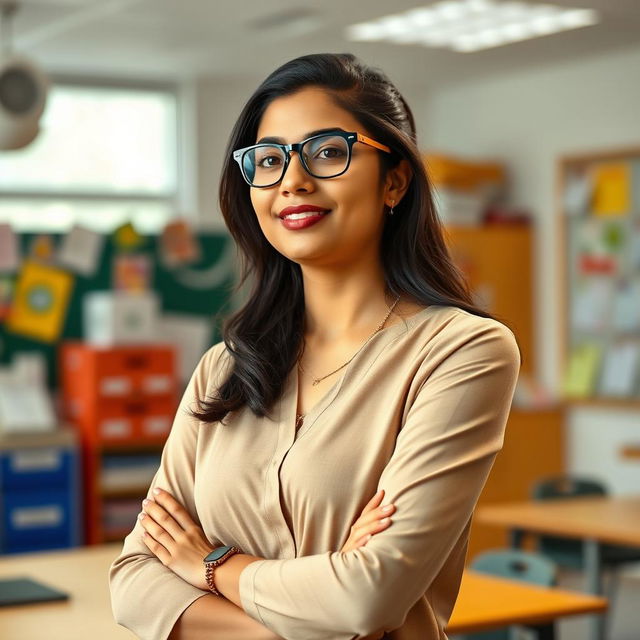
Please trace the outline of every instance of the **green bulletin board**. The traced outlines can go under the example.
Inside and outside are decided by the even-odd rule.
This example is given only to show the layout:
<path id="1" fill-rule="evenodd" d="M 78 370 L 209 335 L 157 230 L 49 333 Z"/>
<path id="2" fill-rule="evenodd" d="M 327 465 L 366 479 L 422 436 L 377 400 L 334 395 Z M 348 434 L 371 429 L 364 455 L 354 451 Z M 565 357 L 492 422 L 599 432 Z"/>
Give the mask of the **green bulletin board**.
<path id="1" fill-rule="evenodd" d="M 181 313 L 210 318 L 211 322 L 211 345 L 221 339 L 220 329 L 222 317 L 230 311 L 230 299 L 235 280 L 232 267 L 235 250 L 229 236 L 221 233 L 196 233 L 202 254 L 199 260 L 187 266 L 169 268 L 164 265 L 157 250 L 159 240 L 158 236 L 147 236 L 143 238 L 143 243 L 130 253 L 144 254 L 150 257 L 152 265 L 151 289 L 159 295 L 161 312 Z M 92 291 L 103 291 L 112 289 L 112 260 L 117 251 L 112 236 L 105 236 L 100 260 L 94 274 L 88 277 L 74 273 L 74 283 L 60 339 L 53 343 L 45 343 L 10 332 L 4 322 L 0 322 L 0 366 L 6 366 L 12 361 L 14 353 L 22 351 L 37 351 L 45 356 L 47 363 L 48 381 L 51 388 L 57 388 L 57 372 L 56 357 L 60 342 L 70 339 L 83 339 L 83 299 L 85 294 Z M 35 234 L 19 234 L 22 257 L 28 256 Z M 55 244 L 59 246 L 61 235 L 51 234 Z"/>

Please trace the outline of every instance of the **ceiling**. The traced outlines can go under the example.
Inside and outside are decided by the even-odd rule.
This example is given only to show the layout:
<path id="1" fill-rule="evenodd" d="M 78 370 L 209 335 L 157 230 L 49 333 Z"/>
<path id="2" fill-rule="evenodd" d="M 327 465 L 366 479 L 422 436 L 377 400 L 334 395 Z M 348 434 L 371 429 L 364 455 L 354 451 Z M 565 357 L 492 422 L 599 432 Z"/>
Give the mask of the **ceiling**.
<path id="1" fill-rule="evenodd" d="M 602 13 L 602 22 L 597 25 L 473 53 L 459 53 L 446 50 L 390 44 L 352 43 L 344 38 L 344 26 L 411 8 L 433 4 L 434 0 L 329 0 L 314 3 L 302 0 L 21 0 L 13 24 L 13 48 L 35 59 L 50 72 L 88 76 L 172 79 L 199 76 L 241 76 L 254 79 L 261 78 L 284 61 L 305 53 L 325 51 L 351 51 L 369 63 L 380 66 L 399 84 L 413 84 L 431 87 L 529 68 L 548 65 L 583 56 L 597 55 L 610 50 L 640 46 L 640 0 L 552 0 L 557 5 L 596 9 Z"/>

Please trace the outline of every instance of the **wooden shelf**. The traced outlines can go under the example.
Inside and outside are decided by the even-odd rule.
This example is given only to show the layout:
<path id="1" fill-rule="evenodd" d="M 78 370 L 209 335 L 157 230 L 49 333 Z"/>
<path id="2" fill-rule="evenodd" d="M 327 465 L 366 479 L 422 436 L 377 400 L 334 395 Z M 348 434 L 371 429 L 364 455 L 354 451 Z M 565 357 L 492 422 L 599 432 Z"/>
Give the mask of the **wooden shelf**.
<path id="1" fill-rule="evenodd" d="M 598 407 L 607 408 L 618 408 L 625 409 L 640 410 L 640 399 L 630 398 L 629 399 L 619 398 L 593 397 L 595 398 L 567 398 L 565 401 L 566 404 L 572 406 Z"/>
<path id="2" fill-rule="evenodd" d="M 103 538 L 102 543 L 116 542 L 122 542 L 126 536 L 130 533 L 131 529 L 124 529 L 120 531 L 103 532 Z"/>
<path id="3" fill-rule="evenodd" d="M 100 489 L 99 492 L 103 499 L 135 499 L 140 498 L 141 501 L 146 495 L 147 491 L 149 488 L 149 482 L 146 485 L 137 487 L 130 487 L 119 489 Z"/>
<path id="4" fill-rule="evenodd" d="M 625 445 L 621 448 L 619 452 L 620 458 L 625 460 L 640 461 L 640 441 L 636 444 Z"/>

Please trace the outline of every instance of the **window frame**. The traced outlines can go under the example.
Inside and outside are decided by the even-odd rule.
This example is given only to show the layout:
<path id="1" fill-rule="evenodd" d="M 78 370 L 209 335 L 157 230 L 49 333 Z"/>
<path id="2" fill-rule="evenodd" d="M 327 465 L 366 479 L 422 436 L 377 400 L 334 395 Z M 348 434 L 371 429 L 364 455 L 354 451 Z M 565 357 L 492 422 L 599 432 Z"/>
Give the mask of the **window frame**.
<path id="1" fill-rule="evenodd" d="M 164 204 L 177 215 L 186 213 L 196 215 L 192 207 L 185 209 L 185 175 L 182 168 L 188 152 L 185 137 L 185 121 L 186 110 L 184 91 L 177 82 L 157 80 L 145 80 L 126 78 L 102 77 L 49 73 L 48 77 L 50 85 L 49 90 L 55 86 L 103 89 L 116 89 L 137 91 L 162 92 L 172 95 L 175 101 L 176 109 L 175 136 L 174 143 L 176 151 L 174 160 L 175 180 L 175 189 L 161 195 L 151 195 L 135 191 L 114 193 L 99 190 L 83 191 L 52 189 L 7 189 L 0 186 L 0 202 L 19 199 L 50 201 L 101 201 L 107 203 L 114 203 L 119 201 Z M 33 232 L 40 231 L 34 227 Z"/>

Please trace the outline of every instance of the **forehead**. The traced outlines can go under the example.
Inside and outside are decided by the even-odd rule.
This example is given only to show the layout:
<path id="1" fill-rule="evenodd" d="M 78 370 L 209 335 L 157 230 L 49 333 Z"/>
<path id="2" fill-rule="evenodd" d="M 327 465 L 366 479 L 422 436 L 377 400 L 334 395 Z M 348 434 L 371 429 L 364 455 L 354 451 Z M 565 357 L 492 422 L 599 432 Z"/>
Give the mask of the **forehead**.
<path id="1" fill-rule="evenodd" d="M 349 131 L 357 130 L 366 133 L 358 122 L 348 111 L 337 105 L 332 95 L 324 89 L 316 87 L 308 87 L 300 90 L 293 94 L 276 98 L 267 106 L 258 127 L 256 140 L 269 136 L 282 138 L 285 142 L 290 143 L 300 141 L 309 132 L 334 126 Z"/>

